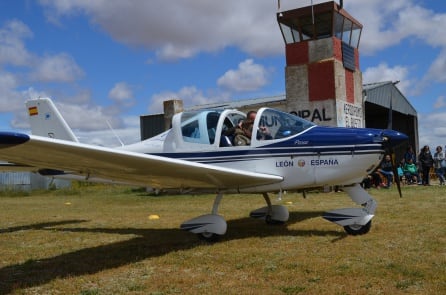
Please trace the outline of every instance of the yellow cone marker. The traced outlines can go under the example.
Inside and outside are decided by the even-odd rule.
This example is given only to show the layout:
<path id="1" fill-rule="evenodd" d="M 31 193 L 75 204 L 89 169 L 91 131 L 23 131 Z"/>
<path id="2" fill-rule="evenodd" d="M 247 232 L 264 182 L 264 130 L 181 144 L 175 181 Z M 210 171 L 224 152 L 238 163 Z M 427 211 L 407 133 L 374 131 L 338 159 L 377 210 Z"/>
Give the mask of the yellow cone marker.
<path id="1" fill-rule="evenodd" d="M 159 215 L 153 214 L 148 216 L 149 220 L 158 220 L 160 218 Z"/>

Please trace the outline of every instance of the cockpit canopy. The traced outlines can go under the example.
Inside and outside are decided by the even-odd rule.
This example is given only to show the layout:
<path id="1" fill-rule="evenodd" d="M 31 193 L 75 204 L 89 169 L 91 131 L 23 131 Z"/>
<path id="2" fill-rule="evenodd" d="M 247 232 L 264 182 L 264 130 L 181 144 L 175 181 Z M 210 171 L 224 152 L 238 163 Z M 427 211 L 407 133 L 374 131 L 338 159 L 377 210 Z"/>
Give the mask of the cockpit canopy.
<path id="1" fill-rule="evenodd" d="M 180 113 L 174 116 L 172 124 L 172 130 L 175 135 L 176 146 L 193 146 L 202 145 L 201 150 L 206 146 L 228 147 L 233 146 L 232 138 L 225 135 L 227 130 L 238 126 L 240 122 L 246 119 L 246 114 L 237 110 L 221 110 L 207 109 L 209 110 L 191 111 Z M 279 141 L 300 133 L 313 126 L 313 123 L 295 115 L 269 108 L 262 108 L 258 110 L 255 120 L 251 140 L 251 146 L 258 146 L 275 141 Z M 265 136 L 265 130 L 267 130 L 267 136 Z"/>

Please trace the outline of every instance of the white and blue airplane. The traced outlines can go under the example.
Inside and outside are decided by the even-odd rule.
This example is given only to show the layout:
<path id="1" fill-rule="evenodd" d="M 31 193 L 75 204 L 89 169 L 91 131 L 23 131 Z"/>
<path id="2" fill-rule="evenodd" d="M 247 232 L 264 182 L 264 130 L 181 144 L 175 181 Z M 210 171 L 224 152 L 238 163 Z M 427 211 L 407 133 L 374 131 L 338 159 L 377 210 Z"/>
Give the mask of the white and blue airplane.
<path id="1" fill-rule="evenodd" d="M 264 219 L 268 223 L 284 223 L 289 219 L 288 207 L 281 205 L 273 205 L 267 193 L 278 193 L 284 191 L 300 191 L 323 186 L 340 186 L 359 207 L 334 210 L 324 213 L 323 217 L 343 227 L 348 234 L 357 235 L 369 232 L 377 203 L 359 184 L 365 176 L 375 170 L 385 154 L 392 148 L 406 141 L 408 136 L 397 131 L 365 128 L 322 127 L 291 114 L 270 108 L 262 108 L 257 111 L 250 146 L 234 146 L 229 137 L 224 135 L 226 130 L 235 126 L 247 116 L 236 109 L 208 109 L 178 113 L 172 118 L 172 128 L 154 137 L 137 143 L 116 148 L 110 148 L 80 143 L 49 97 L 26 101 L 32 128 L 32 135 L 16 132 L 0 132 L 0 159 L 45 175 L 89 181 L 113 182 L 148 187 L 161 190 L 175 189 L 184 192 L 216 193 L 216 197 L 210 214 L 205 214 L 182 223 L 180 227 L 209 240 L 213 240 L 226 233 L 227 223 L 217 210 L 224 193 L 261 193 L 267 205 L 251 212 L 251 217 Z M 262 137 L 259 131 L 268 128 L 269 137 Z"/>

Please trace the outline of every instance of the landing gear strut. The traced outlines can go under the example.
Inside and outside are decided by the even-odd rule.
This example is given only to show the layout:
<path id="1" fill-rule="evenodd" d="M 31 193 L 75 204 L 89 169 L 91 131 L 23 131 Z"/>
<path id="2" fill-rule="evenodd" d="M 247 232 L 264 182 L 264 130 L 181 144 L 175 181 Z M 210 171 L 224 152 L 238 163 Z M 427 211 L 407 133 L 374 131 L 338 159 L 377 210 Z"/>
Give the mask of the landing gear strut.
<path id="1" fill-rule="evenodd" d="M 223 217 L 218 214 L 218 208 L 220 203 L 223 196 L 222 193 L 218 193 L 214 201 L 214 202 L 211 214 L 208 214 L 197 217 L 182 223 L 180 229 L 187 230 L 193 233 L 198 234 L 200 238 L 209 241 L 213 242 L 217 240 L 220 236 L 225 234 L 227 229 L 227 224 Z"/>
<path id="2" fill-rule="evenodd" d="M 358 184 L 351 186 L 347 186 L 343 188 L 355 203 L 362 206 L 364 208 L 348 208 L 329 211 L 324 213 L 323 218 L 342 226 L 347 233 L 351 235 L 361 235 L 369 232 L 372 224 L 371 220 L 374 216 L 377 205 L 376 201 Z"/>
<path id="3" fill-rule="evenodd" d="M 227 224 L 223 217 L 218 214 L 218 208 L 223 197 L 222 193 L 218 193 L 214 201 L 214 202 L 211 214 L 203 215 L 189 220 L 181 224 L 181 229 L 189 231 L 198 235 L 202 239 L 213 242 L 226 233 L 227 228 Z M 263 193 L 263 196 L 267 204 L 267 206 L 258 209 L 251 212 L 250 216 L 254 218 L 264 219 L 267 224 L 282 224 L 288 221 L 289 215 L 288 209 L 282 205 L 272 205 L 271 201 L 267 193 Z"/>
<path id="4" fill-rule="evenodd" d="M 250 213 L 250 217 L 260 219 L 264 219 L 267 224 L 282 224 L 289 220 L 289 214 L 288 210 L 285 206 L 281 205 L 272 205 L 269 195 L 267 193 L 263 193 L 263 196 L 267 204 L 267 206 L 260 208 L 255 210 Z"/>

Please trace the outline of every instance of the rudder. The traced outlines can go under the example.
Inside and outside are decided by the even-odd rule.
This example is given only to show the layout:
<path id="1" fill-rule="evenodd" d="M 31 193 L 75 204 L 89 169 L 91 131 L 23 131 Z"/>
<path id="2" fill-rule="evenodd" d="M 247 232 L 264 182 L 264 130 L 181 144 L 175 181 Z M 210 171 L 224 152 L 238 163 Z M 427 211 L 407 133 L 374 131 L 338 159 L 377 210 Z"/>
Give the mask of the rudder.
<path id="1" fill-rule="evenodd" d="M 28 111 L 32 134 L 40 136 L 70 141 L 78 142 L 78 140 L 50 98 L 40 98 L 28 100 L 25 104 Z"/>

